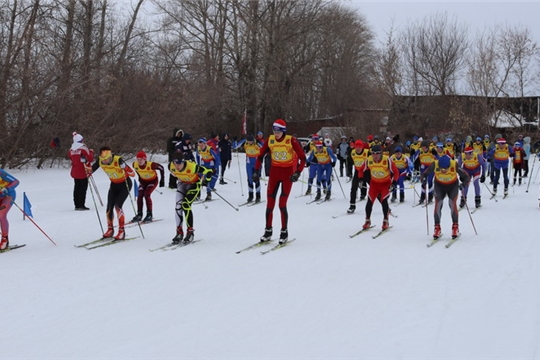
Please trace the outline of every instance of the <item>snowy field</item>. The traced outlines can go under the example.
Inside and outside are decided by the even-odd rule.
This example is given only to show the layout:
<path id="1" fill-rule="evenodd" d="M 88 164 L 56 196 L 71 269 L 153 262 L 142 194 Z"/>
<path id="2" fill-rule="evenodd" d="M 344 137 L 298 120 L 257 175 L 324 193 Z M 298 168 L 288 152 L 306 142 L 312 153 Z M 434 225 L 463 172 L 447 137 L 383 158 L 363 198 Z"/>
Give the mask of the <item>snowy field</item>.
<path id="1" fill-rule="evenodd" d="M 478 236 L 466 210 L 460 212 L 461 239 L 447 250 L 444 245 L 450 236 L 451 222 L 447 203 L 443 209 L 443 242 L 427 249 L 433 229 L 433 208 L 413 207 L 414 191 L 408 188 L 405 203 L 394 207 L 395 218 L 390 218 L 391 230 L 377 239 L 371 238 L 382 225 L 381 205 L 375 204 L 372 218 L 375 228 L 352 239 L 348 236 L 362 228 L 365 202 L 358 203 L 356 214 L 331 217 L 346 213 L 350 186 L 343 177 L 334 182 L 332 202 L 307 205 L 308 197 L 300 197 L 307 185 L 295 183 L 289 202 L 289 236 L 297 240 L 285 248 L 261 256 L 259 248 L 239 254 L 234 252 L 256 242 L 263 233 L 265 204 L 234 209 L 222 199 L 194 206 L 196 238 L 202 241 L 174 251 L 152 252 L 148 250 L 169 242 L 174 235 L 174 191 L 164 187 L 154 194 L 154 218 L 164 220 L 142 226 L 143 238 L 138 227 L 127 228 L 127 235 L 140 238 L 91 251 L 73 246 L 99 238 L 102 232 L 89 190 L 86 204 L 92 211 L 74 212 L 72 197 L 73 184 L 67 167 L 9 171 L 20 180 L 16 202 L 22 207 L 24 191 L 30 200 L 35 222 L 57 243 L 56 247 L 14 206 L 9 214 L 11 244 L 26 243 L 27 247 L 1 254 L 3 312 L 0 333 L 2 359 L 540 359 L 540 256 L 538 191 L 539 181 L 537 163 L 528 193 L 526 184 L 510 188 L 510 196 L 491 201 L 484 186 L 482 200 L 484 206 L 472 216 Z M 247 199 L 243 155 L 235 156 L 226 176 L 228 184 L 216 186 L 219 193 L 236 207 Z M 101 197 L 105 200 L 109 183 L 102 169 L 94 174 Z M 124 208 L 128 220 L 134 216 L 134 207 L 128 198 Z M 274 237 L 280 226 L 277 208 L 274 217 Z M 98 212 L 103 224 L 105 209 L 97 203 Z M 469 192 L 469 206 L 473 209 L 473 193 Z M 165 164 L 163 156 L 152 159 Z"/>

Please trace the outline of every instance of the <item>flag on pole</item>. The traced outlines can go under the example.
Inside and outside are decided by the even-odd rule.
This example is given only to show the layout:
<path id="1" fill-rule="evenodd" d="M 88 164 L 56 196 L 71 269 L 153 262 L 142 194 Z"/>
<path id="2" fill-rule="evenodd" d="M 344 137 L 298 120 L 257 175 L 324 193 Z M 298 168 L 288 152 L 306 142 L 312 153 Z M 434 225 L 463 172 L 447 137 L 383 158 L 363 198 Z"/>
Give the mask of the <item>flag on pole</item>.
<path id="1" fill-rule="evenodd" d="M 134 197 L 137 198 L 138 194 L 138 184 L 136 180 L 134 180 L 134 184 L 133 189 L 134 193 Z"/>
<path id="2" fill-rule="evenodd" d="M 31 209 L 31 204 L 25 192 L 23 194 L 23 206 L 24 214 L 30 217 L 34 217 L 33 216 Z"/>
<path id="3" fill-rule="evenodd" d="M 247 133 L 247 109 L 245 109 L 242 119 L 242 135 L 246 135 Z"/>

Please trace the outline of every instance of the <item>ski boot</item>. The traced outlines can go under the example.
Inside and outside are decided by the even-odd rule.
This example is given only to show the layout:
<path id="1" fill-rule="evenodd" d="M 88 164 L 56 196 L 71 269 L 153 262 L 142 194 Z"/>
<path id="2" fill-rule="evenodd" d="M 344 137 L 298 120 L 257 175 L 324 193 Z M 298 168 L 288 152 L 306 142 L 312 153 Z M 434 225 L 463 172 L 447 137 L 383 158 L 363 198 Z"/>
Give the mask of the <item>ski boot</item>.
<path id="1" fill-rule="evenodd" d="M 418 205 L 424 204 L 425 203 L 425 199 L 426 199 L 425 193 L 422 192 L 419 200 Z"/>
<path id="2" fill-rule="evenodd" d="M 350 204 L 350 206 L 348 210 L 347 211 L 348 214 L 351 214 L 355 212 L 356 206 L 355 204 Z"/>
<path id="3" fill-rule="evenodd" d="M 316 196 L 314 200 L 317 201 L 321 199 L 321 192 L 322 191 L 318 190 Z"/>
<path id="4" fill-rule="evenodd" d="M 142 219 L 142 212 L 137 212 L 137 215 L 130 221 L 133 222 L 140 222 Z"/>
<path id="5" fill-rule="evenodd" d="M 460 201 L 459 208 L 464 208 L 466 205 L 466 200 L 464 196 L 462 196 Z"/>
<path id="6" fill-rule="evenodd" d="M 399 202 L 402 203 L 405 201 L 405 194 L 404 192 L 400 192 L 400 197 Z"/>
<path id="7" fill-rule="evenodd" d="M 272 228 L 265 228 L 265 230 L 264 235 L 260 238 L 260 242 L 263 243 L 271 241 L 272 233 Z"/>
<path id="8" fill-rule="evenodd" d="M 248 196 L 247 203 L 251 203 L 253 200 L 253 194 L 251 191 Z"/>
<path id="9" fill-rule="evenodd" d="M 148 211 L 144 219 L 143 220 L 144 223 L 151 222 L 153 221 L 153 215 L 151 211 Z"/>
<path id="10" fill-rule="evenodd" d="M 172 239 L 172 243 L 174 244 L 178 244 L 183 240 L 183 236 L 184 236 L 183 230 L 181 226 L 178 226 L 177 228 L 175 237 Z"/>
<path id="11" fill-rule="evenodd" d="M 388 229 L 389 227 L 389 223 L 388 219 L 384 219 L 382 225 L 382 229 L 383 231 Z"/>
<path id="12" fill-rule="evenodd" d="M 112 224 L 109 224 L 108 227 L 107 231 L 101 236 L 104 238 L 109 238 L 113 237 L 114 233 L 114 228 Z"/>
<path id="13" fill-rule="evenodd" d="M 261 201 L 261 196 L 260 192 L 257 192 L 256 195 L 255 199 L 255 203 L 260 203 Z"/>
<path id="14" fill-rule="evenodd" d="M 9 246 L 8 236 L 2 236 L 0 242 L 0 251 L 2 250 L 6 250 Z"/>
<path id="15" fill-rule="evenodd" d="M 508 188 L 504 188 L 504 196 L 507 196 L 508 194 Z"/>
<path id="16" fill-rule="evenodd" d="M 433 238 L 439 238 L 442 234 L 440 224 L 435 224 L 433 236 Z"/>
<path id="17" fill-rule="evenodd" d="M 481 196 L 475 196 L 475 207 L 477 208 L 481 207 Z"/>
<path id="18" fill-rule="evenodd" d="M 391 197 L 390 202 L 393 203 L 397 201 L 397 196 L 396 192 L 392 192 L 392 196 Z"/>
<path id="19" fill-rule="evenodd" d="M 311 195 L 311 188 L 308 188 L 305 194 L 305 196 Z"/>
<path id="20" fill-rule="evenodd" d="M 114 238 L 115 241 L 122 240 L 126 239 L 125 238 L 125 231 L 123 227 L 119 227 L 117 235 Z"/>
<path id="21" fill-rule="evenodd" d="M 325 201 L 329 201 L 331 197 L 331 190 L 328 190 L 325 197 Z"/>
<path id="22" fill-rule="evenodd" d="M 279 244 L 285 244 L 288 240 L 288 233 L 287 229 L 282 229 L 280 233 Z"/>
<path id="23" fill-rule="evenodd" d="M 371 227 L 371 222 L 369 218 L 366 218 L 365 221 L 364 225 L 362 227 L 363 229 L 367 229 Z"/>
<path id="24" fill-rule="evenodd" d="M 212 197 L 211 192 L 207 192 L 207 197 L 206 195 L 205 201 L 211 201 L 212 199 Z"/>
<path id="25" fill-rule="evenodd" d="M 455 238 L 459 236 L 460 235 L 459 231 L 459 227 L 458 223 L 453 223 L 452 228 L 452 238 Z"/>
<path id="26" fill-rule="evenodd" d="M 225 182 L 223 178 L 220 178 L 219 184 L 221 185 L 225 185 L 228 183 L 226 182 Z"/>
<path id="27" fill-rule="evenodd" d="M 192 227 L 188 227 L 186 233 L 186 234 L 183 240 L 184 244 L 188 244 L 192 242 L 194 239 L 194 230 Z"/>

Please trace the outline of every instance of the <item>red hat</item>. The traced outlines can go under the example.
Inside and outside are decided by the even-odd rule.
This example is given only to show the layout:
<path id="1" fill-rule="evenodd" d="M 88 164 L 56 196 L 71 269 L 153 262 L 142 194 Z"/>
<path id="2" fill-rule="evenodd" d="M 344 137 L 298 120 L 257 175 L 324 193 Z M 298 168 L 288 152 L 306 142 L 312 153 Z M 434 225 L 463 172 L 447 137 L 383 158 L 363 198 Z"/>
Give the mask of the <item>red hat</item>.
<path id="1" fill-rule="evenodd" d="M 373 135 L 368 135 L 367 140 L 370 141 L 374 140 L 374 139 Z"/>
<path id="2" fill-rule="evenodd" d="M 278 119 L 274 121 L 273 126 L 274 129 L 278 129 L 284 132 L 285 130 L 286 132 L 286 124 L 285 120 L 281 119 Z"/>
<path id="3" fill-rule="evenodd" d="M 147 158 L 147 156 L 145 152 L 144 151 L 140 151 L 136 154 L 136 158 L 141 158 L 146 160 Z"/>
<path id="4" fill-rule="evenodd" d="M 319 146 L 322 147 L 323 146 L 323 142 L 319 140 L 320 141 L 316 141 L 315 144 L 315 146 Z"/>
<path id="5" fill-rule="evenodd" d="M 354 144 L 356 148 L 357 147 L 363 147 L 364 145 L 364 143 L 360 140 L 356 140 Z"/>
<path id="6" fill-rule="evenodd" d="M 497 143 L 501 144 L 505 144 L 506 142 L 507 141 L 503 138 L 499 138 L 497 141 Z"/>
<path id="7" fill-rule="evenodd" d="M 472 148 L 469 146 L 467 146 L 464 151 L 466 153 L 473 152 L 473 148 Z"/>

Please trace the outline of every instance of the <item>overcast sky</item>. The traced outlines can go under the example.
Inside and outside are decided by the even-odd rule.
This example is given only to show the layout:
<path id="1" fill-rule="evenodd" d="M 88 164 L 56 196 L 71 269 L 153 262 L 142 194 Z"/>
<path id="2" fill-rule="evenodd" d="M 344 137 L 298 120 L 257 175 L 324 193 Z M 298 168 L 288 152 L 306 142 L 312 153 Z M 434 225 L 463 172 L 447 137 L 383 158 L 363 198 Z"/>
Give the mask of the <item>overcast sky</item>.
<path id="1" fill-rule="evenodd" d="M 349 4 L 360 11 L 365 17 L 380 41 L 385 40 L 386 34 L 393 22 L 397 30 L 403 29 L 407 23 L 421 21 L 426 17 L 439 13 L 447 13 L 450 18 L 455 17 L 459 25 L 462 23 L 468 26 L 470 35 L 474 36 L 476 32 L 502 25 L 521 26 L 530 30 L 532 39 L 540 44 L 540 23 L 538 17 L 540 13 L 540 2 L 534 2 L 444 2 L 409 2 L 405 1 L 391 2 L 372 2 L 349 0 L 341 0 L 345 4 Z"/>

